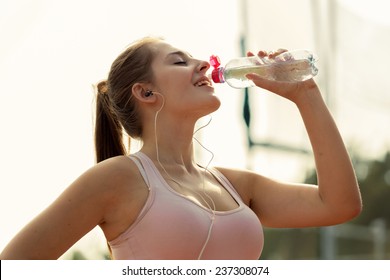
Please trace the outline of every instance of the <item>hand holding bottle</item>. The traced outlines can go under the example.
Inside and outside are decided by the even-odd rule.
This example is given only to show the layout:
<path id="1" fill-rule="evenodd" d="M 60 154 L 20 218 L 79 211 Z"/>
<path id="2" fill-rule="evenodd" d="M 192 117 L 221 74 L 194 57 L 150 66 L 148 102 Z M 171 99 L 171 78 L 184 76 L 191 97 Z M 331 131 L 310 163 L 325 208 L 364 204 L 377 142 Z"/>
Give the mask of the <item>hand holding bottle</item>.
<path id="1" fill-rule="evenodd" d="M 214 68 L 210 76 L 215 83 L 226 83 L 235 88 L 241 88 L 255 86 L 259 86 L 274 91 L 267 87 L 274 82 L 269 83 L 264 80 L 282 82 L 286 87 L 288 83 L 293 83 L 302 82 L 310 79 L 318 73 L 318 70 L 315 66 L 316 58 L 310 51 L 304 50 L 300 50 L 288 51 L 284 49 L 280 49 L 275 52 L 268 53 L 260 50 L 256 56 L 250 51 L 247 57 L 236 58 L 231 60 L 224 67 L 220 67 L 221 63 L 218 56 L 210 56 L 210 63 Z"/>
<path id="2" fill-rule="evenodd" d="M 245 77 L 253 82 L 257 86 L 275 93 L 296 103 L 298 97 L 302 97 L 303 92 L 308 92 L 313 90 L 318 91 L 318 87 L 312 77 L 316 75 L 318 71 L 313 65 L 309 65 L 306 63 L 314 63 L 314 58 L 310 58 L 307 60 L 298 59 L 291 57 L 291 53 L 284 49 L 279 49 L 276 51 L 267 53 L 266 51 L 260 50 L 256 56 L 270 63 L 274 61 L 279 62 L 284 62 L 281 64 L 283 68 L 279 67 L 275 67 L 268 69 L 273 72 L 270 74 L 277 78 L 273 79 L 270 79 L 259 73 L 254 72 L 246 74 Z M 295 71 L 299 71 L 301 70 L 308 74 L 305 79 L 299 80 L 287 79 L 285 75 L 290 75 Z M 255 55 L 251 52 L 247 52 L 248 57 L 255 57 Z"/>

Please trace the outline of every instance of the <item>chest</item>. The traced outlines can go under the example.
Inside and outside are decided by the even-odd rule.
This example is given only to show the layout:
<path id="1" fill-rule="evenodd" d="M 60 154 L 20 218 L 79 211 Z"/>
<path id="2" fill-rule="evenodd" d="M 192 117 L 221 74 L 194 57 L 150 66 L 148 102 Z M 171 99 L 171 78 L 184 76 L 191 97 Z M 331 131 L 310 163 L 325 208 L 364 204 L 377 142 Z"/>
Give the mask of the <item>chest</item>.
<path id="1" fill-rule="evenodd" d="M 241 204 L 233 210 L 225 211 L 212 211 L 181 195 L 166 189 L 152 188 L 145 208 L 131 228 L 122 238 L 136 253 L 136 258 L 149 259 L 197 259 L 204 248 L 203 259 L 250 259 L 259 257 L 263 244 L 262 228 L 257 218 L 249 208 Z"/>
<path id="2" fill-rule="evenodd" d="M 209 176 L 204 178 L 190 178 L 186 180 L 182 180 L 180 181 L 169 178 L 165 178 L 162 182 L 163 187 L 166 187 L 166 189 L 174 194 L 183 198 L 191 201 L 203 207 L 211 210 L 220 211 L 230 211 L 240 207 L 236 197 L 233 196 L 219 181 L 212 177 Z"/>

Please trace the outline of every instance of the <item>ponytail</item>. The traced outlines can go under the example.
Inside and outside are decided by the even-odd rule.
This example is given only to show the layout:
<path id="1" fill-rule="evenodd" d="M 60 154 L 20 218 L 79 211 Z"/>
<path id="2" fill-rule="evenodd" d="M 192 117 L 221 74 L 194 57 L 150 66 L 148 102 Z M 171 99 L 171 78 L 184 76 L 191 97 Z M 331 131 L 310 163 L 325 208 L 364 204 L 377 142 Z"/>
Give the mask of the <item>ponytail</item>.
<path id="1" fill-rule="evenodd" d="M 123 52 L 112 64 L 107 80 L 101 82 L 97 84 L 95 134 L 94 138 L 95 144 L 96 161 L 98 163 L 112 157 L 126 154 L 126 149 L 123 140 L 124 130 L 128 136 L 128 150 L 130 150 L 130 139 L 142 139 L 142 128 L 141 115 L 136 101 L 131 92 L 132 86 L 137 82 L 151 82 L 153 79 L 153 73 L 151 69 L 151 64 L 155 54 L 150 45 L 162 40 L 160 39 L 147 37 L 136 42 Z M 113 258 L 111 248 L 107 242 L 111 258 Z"/>
<path id="2" fill-rule="evenodd" d="M 98 163 L 102 161 L 111 157 L 123 155 L 127 152 L 123 143 L 123 136 L 122 127 L 120 123 L 114 113 L 112 109 L 109 97 L 107 93 L 108 89 L 106 81 L 101 81 L 97 86 L 96 110 L 95 133 L 95 146 L 96 160 Z"/>
<path id="3" fill-rule="evenodd" d="M 125 155 L 130 148 L 130 142 L 127 150 L 122 140 L 124 131 L 129 137 L 129 143 L 131 138 L 138 139 L 142 139 L 142 125 L 141 116 L 136 98 L 130 93 L 133 85 L 138 82 L 151 83 L 153 80 L 153 73 L 151 67 L 152 62 L 156 54 L 151 45 L 162 40 L 155 38 L 147 37 L 134 43 L 129 47 L 112 63 L 108 78 L 97 85 L 96 111 L 95 134 L 95 145 L 96 159 L 98 163 L 108 158 L 121 155 Z"/>

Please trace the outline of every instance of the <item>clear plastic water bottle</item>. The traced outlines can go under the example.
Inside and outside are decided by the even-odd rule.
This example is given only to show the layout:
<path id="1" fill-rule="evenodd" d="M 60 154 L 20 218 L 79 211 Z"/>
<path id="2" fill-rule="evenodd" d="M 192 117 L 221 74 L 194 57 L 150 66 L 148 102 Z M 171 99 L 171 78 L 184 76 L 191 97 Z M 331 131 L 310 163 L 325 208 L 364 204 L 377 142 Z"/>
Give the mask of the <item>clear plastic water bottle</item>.
<path id="1" fill-rule="evenodd" d="M 246 78 L 246 75 L 250 73 L 255 73 L 267 79 L 271 80 L 289 82 L 296 82 L 308 80 L 314 76 L 319 72 L 315 65 L 317 59 L 310 51 L 304 50 L 295 50 L 282 53 L 274 58 L 264 57 L 262 58 L 258 56 L 244 57 L 233 59 L 228 62 L 225 67 L 220 67 L 221 63 L 219 57 L 214 55 L 210 57 L 210 63 L 213 68 L 211 75 L 212 80 L 216 83 L 228 83 L 231 87 L 240 88 L 250 87 L 255 85 L 252 81 Z"/>

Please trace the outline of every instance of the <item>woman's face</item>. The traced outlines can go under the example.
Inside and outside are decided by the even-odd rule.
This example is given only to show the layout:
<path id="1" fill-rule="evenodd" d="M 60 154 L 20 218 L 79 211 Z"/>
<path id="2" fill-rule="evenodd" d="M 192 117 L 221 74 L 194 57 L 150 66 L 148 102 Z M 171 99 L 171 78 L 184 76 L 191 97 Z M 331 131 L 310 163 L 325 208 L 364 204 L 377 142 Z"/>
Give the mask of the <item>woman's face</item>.
<path id="1" fill-rule="evenodd" d="M 210 67 L 209 63 L 205 61 L 194 59 L 191 55 L 164 42 L 159 42 L 152 45 L 156 54 L 155 58 L 152 64 L 152 68 L 154 75 L 154 88 L 151 90 L 161 93 L 165 99 L 164 112 L 169 108 L 169 112 L 180 114 L 180 117 L 187 116 L 191 116 L 200 117 L 208 114 L 218 109 L 220 105 L 220 100 L 214 94 L 214 89 L 211 80 L 206 76 L 206 72 Z"/>

